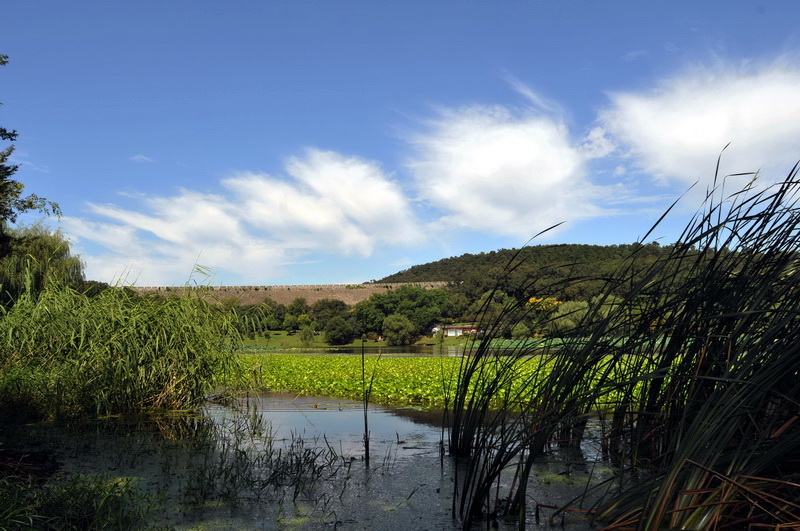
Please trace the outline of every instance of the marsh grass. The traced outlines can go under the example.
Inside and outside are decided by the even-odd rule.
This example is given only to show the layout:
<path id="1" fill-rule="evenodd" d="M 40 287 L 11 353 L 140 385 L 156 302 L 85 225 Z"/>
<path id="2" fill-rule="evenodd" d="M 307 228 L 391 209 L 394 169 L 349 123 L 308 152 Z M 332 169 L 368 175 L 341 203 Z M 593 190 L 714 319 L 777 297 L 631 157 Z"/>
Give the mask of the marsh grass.
<path id="1" fill-rule="evenodd" d="M 194 504 L 202 504 L 208 501 L 223 501 L 235 506 L 248 500 L 260 500 L 264 497 L 295 501 L 301 497 L 305 499 L 313 498 L 315 488 L 321 479 L 334 475 L 341 463 L 333 448 L 317 440 L 307 443 L 301 434 L 293 434 L 285 446 L 275 440 L 269 430 L 255 426 L 243 416 L 220 424 L 213 435 L 202 441 L 197 441 L 182 488 L 186 500 Z"/>
<path id="2" fill-rule="evenodd" d="M 111 288 L 91 297 L 65 285 L 52 284 L 35 298 L 24 294 L 0 317 L 0 408 L 8 417 L 63 418 L 132 412 L 147 408 L 183 409 L 200 403 L 217 378 L 236 370 L 233 352 L 239 341 L 235 317 L 200 299 L 194 290 L 187 290 L 179 297 L 163 300 L 141 298 L 122 289 Z"/>
<path id="3" fill-rule="evenodd" d="M 56 477 L 44 482 L 18 476 L 0 478 L 0 529 L 133 529 L 145 525 L 155 505 L 153 496 L 142 493 L 130 480 L 113 480 L 101 475 L 75 475 L 67 477 Z"/>
<path id="4" fill-rule="evenodd" d="M 588 415 L 600 410 L 603 422 L 602 451 L 621 466 L 615 480 L 585 493 L 584 500 L 599 498 L 590 514 L 610 528 L 737 528 L 765 525 L 792 525 L 800 521 L 797 501 L 800 497 L 800 416 L 800 354 L 798 250 L 800 246 L 800 213 L 797 208 L 798 176 L 796 167 L 784 181 L 758 191 L 753 184 L 726 196 L 722 184 L 708 192 L 706 201 L 667 255 L 655 263 L 641 263 L 635 251 L 607 283 L 606 294 L 593 303 L 557 351 L 548 351 L 535 344 L 521 344 L 510 352 L 493 350 L 491 341 L 528 310 L 523 304 L 509 304 L 499 316 L 481 326 L 487 331 L 472 355 L 462 362 L 452 410 L 450 452 L 462 462 L 452 508 L 467 528 L 485 517 L 512 517 L 525 527 L 528 480 L 538 457 L 549 445 L 574 446 L 582 440 Z M 511 486 L 501 485 L 501 474 L 514 474 Z M 607 307 L 612 293 L 625 294 Z"/>

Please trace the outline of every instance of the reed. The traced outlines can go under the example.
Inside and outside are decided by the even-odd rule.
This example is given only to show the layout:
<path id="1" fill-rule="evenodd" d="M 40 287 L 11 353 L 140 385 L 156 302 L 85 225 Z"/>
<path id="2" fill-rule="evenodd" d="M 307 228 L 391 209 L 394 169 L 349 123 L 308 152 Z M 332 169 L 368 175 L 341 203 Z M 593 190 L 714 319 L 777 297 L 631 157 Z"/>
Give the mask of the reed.
<path id="1" fill-rule="evenodd" d="M 34 297 L 24 292 L 0 318 L 0 408 L 8 417 L 59 418 L 132 412 L 147 408 L 183 409 L 200 403 L 216 379 L 236 369 L 234 352 L 240 338 L 235 317 L 202 300 L 197 290 L 186 290 L 178 297 L 162 300 L 138 297 L 123 289 L 111 288 L 91 297 L 63 284 L 51 283 Z"/>
<path id="2" fill-rule="evenodd" d="M 597 516 L 616 526 L 633 520 L 638 527 L 735 528 L 750 525 L 790 525 L 800 520 L 796 501 L 800 495 L 800 437 L 797 412 L 800 401 L 800 333 L 797 328 L 800 300 L 797 290 L 800 213 L 797 208 L 799 186 L 797 166 L 784 181 L 759 191 L 752 185 L 726 198 L 722 185 L 709 193 L 704 207 L 686 228 L 669 257 L 654 271 L 650 283 L 636 287 L 639 315 L 629 326 L 632 336 L 627 342 L 634 357 L 651 359 L 649 370 L 637 367 L 632 376 L 639 376 L 639 385 L 626 384 L 622 398 L 618 403 L 621 433 L 629 439 L 627 458 L 651 472 L 644 480 L 633 483 L 597 507 Z"/>
<path id="3" fill-rule="evenodd" d="M 500 315 L 481 325 L 487 331 L 471 356 L 463 358 L 451 414 L 450 452 L 461 463 L 453 509 L 467 528 L 483 517 L 513 516 L 524 528 L 527 484 L 538 456 L 550 445 L 580 445 L 588 416 L 600 413 L 603 423 L 602 449 L 620 465 L 614 488 L 602 495 L 597 488 L 583 497 L 603 496 L 591 513 L 612 528 L 736 528 L 743 525 L 784 524 L 800 521 L 796 500 L 800 497 L 800 437 L 797 410 L 800 403 L 800 340 L 798 336 L 800 217 L 796 204 L 799 184 L 795 167 L 786 180 L 764 189 L 756 189 L 753 183 L 731 195 L 725 195 L 723 183 L 708 192 L 705 202 L 666 257 L 654 263 L 640 261 L 635 251 L 607 283 L 606 294 L 592 303 L 557 352 L 545 351 L 535 343 L 521 344 L 508 353 L 491 348 L 491 340 L 529 311 L 521 302 L 510 303 Z M 514 474 L 510 487 L 500 487 L 503 474 Z M 523 294 L 535 284 L 530 279 L 516 291 Z M 625 293 L 609 305 L 613 293 Z M 636 477 L 627 478 L 630 468 L 637 470 Z M 534 296 L 543 297 L 540 284 Z M 557 295 L 558 286 L 548 286 Z"/>

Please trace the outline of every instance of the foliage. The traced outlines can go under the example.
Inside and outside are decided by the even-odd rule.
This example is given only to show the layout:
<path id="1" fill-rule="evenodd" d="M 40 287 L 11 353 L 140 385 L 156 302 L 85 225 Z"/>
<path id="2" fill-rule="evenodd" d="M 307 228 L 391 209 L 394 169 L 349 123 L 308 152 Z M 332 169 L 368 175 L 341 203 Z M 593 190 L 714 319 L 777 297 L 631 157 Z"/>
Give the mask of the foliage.
<path id="1" fill-rule="evenodd" d="M 429 333 L 431 329 L 441 318 L 448 299 L 447 294 L 444 290 L 427 290 L 418 286 L 409 285 L 397 288 L 386 293 L 374 294 L 368 299 L 357 304 L 355 308 L 355 318 L 361 328 L 362 333 L 374 332 L 386 335 L 383 325 L 387 317 L 393 314 L 403 315 L 414 325 L 414 334 L 421 335 Z"/>
<path id="2" fill-rule="evenodd" d="M 275 354 L 265 355 L 241 355 L 244 364 L 249 367 L 247 372 L 258 373 L 261 383 L 266 389 L 276 391 L 290 391 L 304 394 L 347 398 L 360 401 L 364 397 L 360 356 Z M 458 359 L 449 357 L 381 357 L 367 355 L 365 373 L 375 375 L 373 379 L 370 400 L 376 403 L 399 405 L 415 404 L 430 407 L 442 407 L 445 403 L 446 384 L 458 368 Z"/>
<path id="3" fill-rule="evenodd" d="M 550 335 L 559 336 L 567 336 L 585 333 L 582 327 L 584 321 L 589 310 L 589 303 L 585 301 L 567 301 L 558 306 L 547 323 L 547 331 Z"/>
<path id="4" fill-rule="evenodd" d="M 311 346 L 314 340 L 314 332 L 313 328 L 309 323 L 300 329 L 299 336 L 300 341 L 303 346 L 307 347 Z"/>
<path id="5" fill-rule="evenodd" d="M 296 316 L 303 314 L 309 314 L 310 308 L 305 298 L 297 297 L 286 307 L 286 313 Z"/>
<path id="6" fill-rule="evenodd" d="M 476 254 L 466 254 L 412 267 L 384 278 L 378 282 L 411 282 L 446 281 L 451 283 L 450 291 L 464 295 L 469 301 L 475 301 L 483 294 L 494 289 L 498 289 L 521 301 L 528 300 L 532 293 L 540 293 L 542 288 L 562 283 L 558 295 L 560 300 L 588 300 L 604 291 L 605 284 L 604 280 L 623 265 L 626 257 L 635 252 L 639 257 L 639 266 L 643 268 L 669 252 L 671 246 L 661 246 L 656 241 L 645 245 L 638 243 L 606 246 L 574 244 L 546 245 L 531 246 L 520 249 L 504 249 Z M 507 266 L 513 257 L 516 267 L 507 270 Z M 527 286 L 529 279 L 535 279 L 532 286 Z M 533 289 L 517 290 L 524 285 Z"/>
<path id="7" fill-rule="evenodd" d="M 54 478 L 43 484 L 37 484 L 31 479 L 12 476 L 0 478 L 0 529 L 132 529 L 144 525 L 151 510 L 152 500 L 140 492 L 127 480 L 109 480 L 105 477 L 76 475 L 75 476 Z"/>
<path id="8" fill-rule="evenodd" d="M 337 317 L 344 319 L 348 317 L 348 307 L 343 301 L 335 299 L 325 298 L 314 302 L 311 306 L 308 314 L 300 314 L 310 318 L 315 323 L 318 330 L 325 330 L 330 320 Z"/>
<path id="9" fill-rule="evenodd" d="M 196 290 L 186 290 L 182 296 L 163 300 L 136 297 L 121 289 L 109 289 L 92 298 L 68 286 L 51 284 L 35 299 L 25 294 L 0 318 L 0 410 L 8 417 L 57 418 L 130 412 L 149 407 L 178 408 L 192 407 L 202 400 L 216 378 L 236 368 L 232 353 L 240 339 L 235 315 L 223 312 L 201 299 Z"/>
<path id="10" fill-rule="evenodd" d="M 392 314 L 384 319 L 382 327 L 385 338 L 390 346 L 409 345 L 415 341 L 415 326 L 406 316 L 399 314 Z"/>
<path id="11" fill-rule="evenodd" d="M 462 359 L 451 414 L 450 452 L 465 466 L 456 486 L 454 507 L 468 526 L 488 513 L 525 519 L 528 480 L 536 458 L 548 444 L 579 446 L 591 409 L 603 410 L 602 450 L 622 464 L 614 481 L 620 488 L 595 493 L 603 498 L 592 514 L 612 528 L 731 528 L 795 525 L 800 518 L 796 501 L 800 496 L 800 426 L 796 412 L 800 397 L 799 268 L 800 212 L 796 204 L 800 188 L 796 167 L 787 180 L 757 192 L 752 185 L 726 198 L 715 188 L 676 244 L 652 261 L 644 246 L 635 247 L 591 303 L 572 312 L 584 337 L 565 337 L 559 350 L 544 349 L 538 342 L 522 342 L 510 352 L 494 350 L 492 341 L 503 328 L 526 317 L 525 304 L 510 305 L 496 320 L 482 323 L 487 332 L 473 356 Z M 501 485 L 500 474 L 508 468 L 515 470 L 517 479 L 511 487 Z M 519 293 L 531 290 L 530 282 L 519 287 Z"/>
<path id="12" fill-rule="evenodd" d="M 10 239 L 8 233 L 8 225 L 15 222 L 20 214 L 30 210 L 37 210 L 41 212 L 60 214 L 60 210 L 57 204 L 33 194 L 23 197 L 24 185 L 19 181 L 12 179 L 19 166 L 14 164 L 8 164 L 14 151 L 14 146 L 10 145 L 4 149 L 0 150 L 0 257 L 6 256 L 9 252 Z M 17 138 L 18 134 L 16 130 L 9 130 L 0 126 L 0 140 L 14 142 Z M 5 66 L 8 62 L 8 56 L 0 54 L 0 66 Z"/>
<path id="13" fill-rule="evenodd" d="M 518 340 L 523 339 L 530 337 L 531 333 L 530 329 L 523 323 L 519 321 L 512 329 L 511 333 L 512 339 Z"/>
<path id="14" fill-rule="evenodd" d="M 287 313 L 284 318 L 282 325 L 282 329 L 287 331 L 298 330 L 298 320 L 296 316 Z"/>
<path id="15" fill-rule="evenodd" d="M 350 323 L 340 316 L 335 316 L 328 321 L 324 330 L 325 341 L 329 344 L 334 345 L 341 345 L 349 343 L 352 341 L 356 334 Z"/>
<path id="16" fill-rule="evenodd" d="M 51 282 L 61 283 L 80 288 L 84 282 L 83 264 L 79 257 L 71 255 L 69 243 L 59 231 L 52 232 L 40 223 L 31 226 L 14 228 L 9 230 L 11 252 L 0 259 L 0 304 L 7 306 L 24 293 L 34 298 Z"/>

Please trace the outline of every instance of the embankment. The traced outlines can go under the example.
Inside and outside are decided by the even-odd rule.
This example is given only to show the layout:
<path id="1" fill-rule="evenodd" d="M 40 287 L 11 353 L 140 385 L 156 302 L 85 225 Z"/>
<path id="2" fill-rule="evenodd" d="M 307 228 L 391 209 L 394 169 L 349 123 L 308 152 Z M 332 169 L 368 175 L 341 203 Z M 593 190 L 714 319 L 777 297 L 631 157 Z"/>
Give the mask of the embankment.
<path id="1" fill-rule="evenodd" d="M 279 303 L 287 305 L 297 298 L 305 298 L 309 305 L 321 299 L 338 299 L 349 305 L 355 304 L 370 297 L 374 294 L 386 292 L 404 285 L 413 285 L 422 287 L 426 289 L 436 289 L 445 287 L 448 282 L 419 282 L 417 283 L 374 283 L 352 284 L 292 285 L 253 286 L 213 286 L 208 288 L 213 296 L 222 301 L 236 299 L 239 305 L 253 305 L 258 304 L 269 298 Z M 141 287 L 133 286 L 133 290 L 142 294 L 155 294 L 163 296 L 168 296 L 176 294 L 186 288 L 180 287 Z"/>

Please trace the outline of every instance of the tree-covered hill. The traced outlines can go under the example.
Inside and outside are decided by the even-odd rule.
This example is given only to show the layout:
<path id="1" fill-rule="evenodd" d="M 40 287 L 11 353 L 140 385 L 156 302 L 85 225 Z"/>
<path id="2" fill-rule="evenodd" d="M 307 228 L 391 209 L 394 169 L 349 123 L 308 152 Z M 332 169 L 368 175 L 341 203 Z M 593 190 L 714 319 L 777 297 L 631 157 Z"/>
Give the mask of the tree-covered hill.
<path id="1" fill-rule="evenodd" d="M 639 243 L 615 245 L 562 244 L 529 246 L 521 249 L 504 249 L 476 254 L 468 254 L 414 266 L 384 278 L 378 282 L 409 282 L 446 281 L 459 285 L 458 290 L 471 299 L 496 286 L 499 278 L 505 278 L 510 286 L 520 285 L 527 279 L 535 279 L 543 285 L 579 278 L 585 279 L 580 282 L 571 282 L 562 289 L 561 297 L 566 300 L 573 299 L 588 300 L 602 289 L 603 279 L 612 275 L 618 269 L 625 259 L 635 253 L 639 262 L 644 265 L 669 252 L 669 247 L 655 242 L 645 245 Z M 513 271 L 504 273 L 511 263 Z"/>

